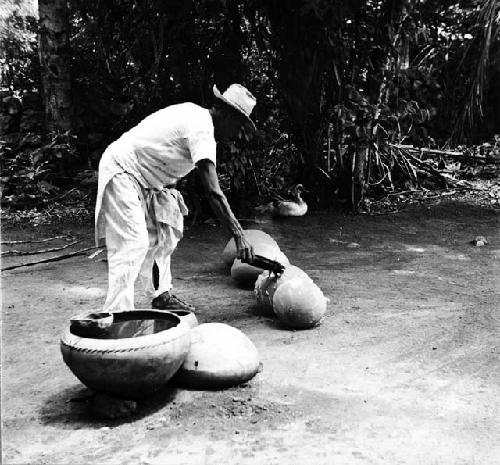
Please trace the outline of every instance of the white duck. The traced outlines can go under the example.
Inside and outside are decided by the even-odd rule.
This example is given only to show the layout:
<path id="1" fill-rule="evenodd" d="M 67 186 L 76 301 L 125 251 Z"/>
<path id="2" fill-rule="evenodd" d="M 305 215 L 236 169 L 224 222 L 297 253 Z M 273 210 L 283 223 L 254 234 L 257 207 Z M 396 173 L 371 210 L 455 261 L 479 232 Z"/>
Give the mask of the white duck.
<path id="1" fill-rule="evenodd" d="M 298 184 L 291 190 L 292 200 L 276 200 L 266 205 L 261 206 L 256 209 L 259 212 L 263 214 L 268 213 L 274 216 L 282 216 L 286 217 L 291 216 L 301 216 L 305 215 L 308 209 L 307 203 L 302 199 L 301 194 L 305 190 L 302 184 Z"/>

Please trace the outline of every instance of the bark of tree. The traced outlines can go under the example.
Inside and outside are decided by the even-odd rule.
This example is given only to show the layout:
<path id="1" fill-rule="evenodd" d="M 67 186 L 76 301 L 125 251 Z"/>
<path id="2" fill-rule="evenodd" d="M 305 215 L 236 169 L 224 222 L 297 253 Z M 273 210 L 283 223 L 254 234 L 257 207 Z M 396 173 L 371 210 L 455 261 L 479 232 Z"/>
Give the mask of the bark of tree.
<path id="1" fill-rule="evenodd" d="M 46 129 L 50 131 L 66 131 L 72 129 L 72 120 L 73 110 L 71 96 L 70 63 L 69 37 L 68 33 L 69 27 L 67 0 L 38 0 L 39 12 L 39 54 L 41 67 Z"/>

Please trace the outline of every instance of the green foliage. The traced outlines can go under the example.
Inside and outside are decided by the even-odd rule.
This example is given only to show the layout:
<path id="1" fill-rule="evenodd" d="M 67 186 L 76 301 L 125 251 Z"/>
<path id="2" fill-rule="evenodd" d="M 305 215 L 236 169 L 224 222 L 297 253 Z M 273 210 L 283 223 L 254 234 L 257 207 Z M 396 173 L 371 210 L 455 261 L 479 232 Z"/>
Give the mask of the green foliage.
<path id="1" fill-rule="evenodd" d="M 499 107 L 497 101 L 498 87 L 500 38 L 498 27 L 500 23 L 500 4 L 494 0 L 476 0 L 468 2 L 442 2 L 435 0 L 428 0 L 422 3 L 419 13 L 419 28 L 424 31 L 420 42 L 413 52 L 414 58 L 414 67 L 425 73 L 431 74 L 440 87 L 441 101 L 437 107 L 438 113 L 434 119 L 435 127 L 433 137 L 443 142 L 460 143 L 471 141 L 487 140 L 500 131 Z"/>
<path id="2" fill-rule="evenodd" d="M 224 0 L 76 0 L 69 3 L 71 11 L 72 84 L 77 121 L 75 127 L 79 156 L 68 146 L 62 159 L 56 156 L 58 144 L 49 138 L 35 147 L 17 146 L 4 147 L 6 177 L 20 186 L 5 188 L 9 201 L 23 194 L 50 198 L 50 187 L 38 182 L 63 187 L 68 169 L 63 160 L 81 161 L 80 166 L 96 168 L 104 147 L 155 109 L 188 100 L 208 107 L 213 99 L 211 88 L 214 82 L 222 89 L 234 81 L 244 83 L 259 99 L 254 116 L 260 131 L 258 137 L 244 137 L 225 150 L 218 167 L 224 189 L 233 197 L 256 203 L 283 192 L 293 183 L 305 180 L 309 188 L 317 191 L 310 200 L 326 206 L 336 192 L 350 197 L 353 183 L 365 180 L 372 193 L 405 185 L 412 173 L 386 154 L 389 143 L 400 143 L 434 147 L 468 139 L 488 139 L 500 129 L 499 87 L 491 77 L 499 73 L 498 1 L 486 0 L 459 3 L 434 0 L 411 1 L 273 0 L 228 1 Z M 39 86 L 33 20 L 12 16 L 7 34 L 2 35 L 3 85 L 18 92 Z"/>
<path id="3" fill-rule="evenodd" d="M 237 2 L 209 1 L 200 2 L 170 1 L 165 7 L 165 2 L 151 0 L 147 2 L 128 0 L 110 3 L 95 1 L 72 2 L 74 31 L 71 42 L 74 52 L 73 73 L 76 79 L 73 86 L 79 119 L 77 131 L 95 167 L 100 155 L 107 144 L 148 114 L 164 106 L 185 101 L 192 101 L 207 106 L 213 101 L 212 84 L 216 83 L 222 90 L 234 81 L 246 84 L 258 98 L 256 117 L 260 130 L 260 135 L 221 149 L 229 152 L 229 160 L 218 165 L 223 187 L 234 197 L 246 195 L 270 195 L 273 191 L 283 190 L 289 181 L 293 165 L 297 159 L 289 148 L 290 141 L 281 128 L 282 112 L 273 84 L 265 76 L 271 65 L 257 47 L 248 24 L 244 18 L 242 5 Z M 266 153 L 273 153 L 273 160 L 267 161 Z M 190 40 L 178 40 L 183 36 Z M 279 140 L 287 144 L 275 144 Z"/>
<path id="4" fill-rule="evenodd" d="M 245 77 L 241 59 L 241 42 L 243 38 L 238 24 L 241 20 L 237 7 L 228 2 L 198 2 L 179 0 L 165 2 L 158 0 L 139 1 L 129 0 L 106 2 L 99 0 L 72 2 L 74 31 L 72 35 L 74 88 L 80 122 L 78 133 L 99 133 L 104 135 L 101 142 L 109 142 L 148 114 L 165 106 L 185 101 L 192 101 L 205 105 L 211 102 L 211 86 L 215 81 L 222 89 L 232 82 L 242 81 Z"/>
<path id="5" fill-rule="evenodd" d="M 270 118 L 263 123 L 259 135 L 252 137 L 245 136 L 241 138 L 227 149 L 227 153 L 218 167 L 220 174 L 222 188 L 236 196 L 240 191 L 252 204 L 251 199 L 259 200 L 270 199 L 284 192 L 289 184 L 298 178 L 301 160 L 300 155 L 287 134 L 282 131 L 275 120 Z"/>
<path id="6" fill-rule="evenodd" d="M 21 16 L 15 11 L 11 15 L 7 17 L 1 26 L 0 39 L 0 88 L 7 89 L 19 92 L 30 91 L 38 88 L 40 81 L 40 71 L 38 57 L 38 50 L 36 32 L 36 18 L 29 16 Z"/>
<path id="7" fill-rule="evenodd" d="M 71 181 L 71 177 L 77 165 L 78 155 L 75 145 L 75 137 L 69 133 L 59 134 L 55 132 L 44 137 L 30 132 L 19 140 L 3 141 L 0 145 L 0 163 L 2 190 L 2 203 L 7 206 L 17 208 L 31 207 L 47 203 L 50 199 L 55 197 L 60 190 L 59 186 L 63 186 Z"/>

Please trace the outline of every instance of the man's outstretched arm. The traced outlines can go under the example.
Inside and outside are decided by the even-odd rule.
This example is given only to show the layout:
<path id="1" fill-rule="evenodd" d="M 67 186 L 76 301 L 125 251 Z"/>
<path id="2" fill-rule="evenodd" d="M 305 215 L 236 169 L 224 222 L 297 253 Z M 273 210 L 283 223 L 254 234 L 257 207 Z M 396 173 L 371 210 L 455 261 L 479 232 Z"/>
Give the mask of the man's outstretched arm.
<path id="1" fill-rule="evenodd" d="M 238 258 L 251 262 L 254 258 L 254 254 L 253 249 L 249 242 L 245 239 L 244 232 L 240 224 L 234 215 L 232 211 L 225 195 L 221 190 L 215 166 L 213 162 L 207 159 L 203 159 L 196 164 L 199 172 L 202 185 L 208 200 L 214 212 L 218 218 L 231 232 L 235 240 Z"/>

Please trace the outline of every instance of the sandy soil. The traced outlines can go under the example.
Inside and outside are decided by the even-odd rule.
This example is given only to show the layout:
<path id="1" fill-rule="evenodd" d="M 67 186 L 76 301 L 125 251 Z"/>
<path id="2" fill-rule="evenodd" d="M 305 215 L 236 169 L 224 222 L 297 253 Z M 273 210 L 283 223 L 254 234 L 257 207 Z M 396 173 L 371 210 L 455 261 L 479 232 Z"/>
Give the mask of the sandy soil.
<path id="1" fill-rule="evenodd" d="M 240 387 L 218 392 L 186 391 L 173 386 L 139 405 L 138 413 L 128 420 L 103 422 L 90 417 L 86 402 L 70 402 L 89 393 L 64 365 L 59 350 L 59 338 L 71 314 L 101 307 L 106 292 L 106 263 L 81 257 L 2 273 L 3 302 L 2 399 L 2 462 L 8 464 L 337 464 L 500 464 L 500 232 L 500 211 L 452 202 L 430 207 L 415 207 L 396 215 L 362 216 L 311 214 L 306 217 L 278 222 L 263 222 L 256 226 L 272 234 L 293 263 L 307 271 L 331 299 L 328 314 L 321 326 L 304 332 L 282 329 L 273 319 L 256 313 L 252 292 L 235 287 L 219 259 L 228 234 L 208 224 L 188 231 L 173 259 L 178 293 L 199 307 L 199 320 L 225 322 L 243 330 L 258 346 L 264 369 L 251 382 Z M 4 225 L 3 239 L 46 237 L 70 231 L 83 240 L 76 248 L 92 244 L 92 229 L 68 225 L 31 229 Z M 477 235 L 487 236 L 489 245 L 477 248 L 468 243 Z M 5 257 L 3 265 L 31 260 L 36 257 Z M 147 306 L 147 301 L 139 295 L 137 306 Z"/>

